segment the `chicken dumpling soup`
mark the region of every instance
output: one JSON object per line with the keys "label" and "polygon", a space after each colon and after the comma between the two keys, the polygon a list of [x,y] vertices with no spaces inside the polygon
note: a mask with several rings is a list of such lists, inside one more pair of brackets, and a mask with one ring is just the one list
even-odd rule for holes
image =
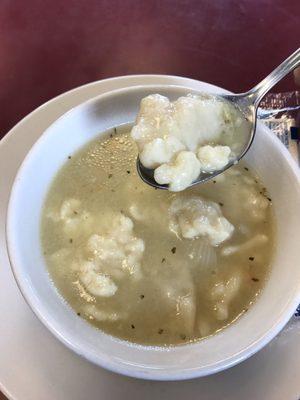
{"label": "chicken dumpling soup", "polygon": [[41,223],[41,241],[50,276],[59,293],[77,315],[108,334],[135,343],[161,346],[182,344],[199,340],[215,333],[224,328],[245,313],[260,293],[268,277],[274,240],[274,219],[272,213],[272,202],[263,183],[250,167],[242,163],[206,183],[181,192],[155,190],[141,181],[136,172],[137,148],[130,134],[130,127],[123,127],[106,132],[74,154],[70,154],[65,163],[53,180],[44,205]]}

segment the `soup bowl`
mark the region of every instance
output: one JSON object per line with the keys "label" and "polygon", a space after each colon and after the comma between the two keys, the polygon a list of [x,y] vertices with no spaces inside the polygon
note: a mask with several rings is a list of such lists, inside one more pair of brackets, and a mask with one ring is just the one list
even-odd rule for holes
{"label": "soup bowl", "polygon": [[[44,201],[53,178],[69,156],[107,129],[134,121],[141,99],[151,93],[159,93],[172,99],[196,91],[180,86],[137,86],[106,93],[76,107],[61,117],[46,130],[27,155],[16,176],[9,203],[7,219],[7,245],[14,276],[24,297],[36,315],[55,336],[73,351],[100,366],[121,374],[139,378],[158,380],[179,380],[203,376],[217,372],[241,362],[263,347],[281,330],[291,317],[300,300],[299,236],[300,230],[300,181],[298,168],[289,153],[276,137],[265,127],[258,122],[256,135],[253,145],[245,158],[262,179],[272,198],[276,223],[276,242],[269,279],[255,302],[245,314],[232,324],[215,335],[191,344],[169,347],[156,347],[133,344],[108,335],[93,327],[75,313],[59,294],[49,277],[40,242],[40,221]],[[226,93],[223,89],[202,83],[203,92]]]}

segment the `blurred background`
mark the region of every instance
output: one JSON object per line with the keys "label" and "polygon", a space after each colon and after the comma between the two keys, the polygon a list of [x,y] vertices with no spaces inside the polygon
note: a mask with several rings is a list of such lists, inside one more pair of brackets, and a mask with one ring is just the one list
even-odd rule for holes
{"label": "blurred background", "polygon": [[[63,92],[95,80],[121,75],[151,73],[180,75],[209,82],[237,92],[248,89],[262,78],[299,46],[300,28],[300,0],[87,0],[0,0],[0,137],[4,135],[13,125],[39,105]],[[294,90],[293,77],[289,75],[275,90]]]}

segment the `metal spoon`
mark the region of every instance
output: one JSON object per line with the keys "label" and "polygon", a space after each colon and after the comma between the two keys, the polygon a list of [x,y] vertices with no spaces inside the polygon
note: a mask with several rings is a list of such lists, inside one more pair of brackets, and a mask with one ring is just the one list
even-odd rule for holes
{"label": "metal spoon", "polygon": [[[261,100],[270,89],[287,74],[300,65],[300,48],[299,48],[283,62],[279,66],[257,85],[250,90],[244,93],[229,95],[217,95],[216,97],[223,99],[230,102],[241,111],[250,124],[247,143],[244,148],[236,159],[231,161],[221,170],[214,171],[213,173],[207,173],[201,172],[199,176],[190,186],[193,186],[207,181],[213,178],[223,172],[230,167],[238,162],[248,151],[254,139],[256,129],[257,109]],[[137,162],[137,170],[142,180],[146,183],[156,188],[163,189],[168,189],[168,185],[159,185],[154,179],[154,170],[143,167],[138,157]]]}

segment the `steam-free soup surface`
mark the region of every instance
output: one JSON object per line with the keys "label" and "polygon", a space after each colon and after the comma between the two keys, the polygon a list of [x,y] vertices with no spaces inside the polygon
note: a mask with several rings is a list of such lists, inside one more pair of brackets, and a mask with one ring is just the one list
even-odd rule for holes
{"label": "steam-free soup surface", "polygon": [[268,274],[273,242],[273,232],[272,203],[263,185],[247,166],[241,164],[232,168],[212,181],[181,193],[156,190],[143,183],[137,175],[135,165],[137,150],[129,134],[129,129],[119,128],[102,135],[75,154],[70,154],[65,164],[55,177],[46,200],[42,217],[41,231],[42,245],[51,278],[60,293],[78,315],[106,333],[134,342],[149,345],[172,345],[190,342],[215,333],[229,324],[248,310],[265,283]]}

